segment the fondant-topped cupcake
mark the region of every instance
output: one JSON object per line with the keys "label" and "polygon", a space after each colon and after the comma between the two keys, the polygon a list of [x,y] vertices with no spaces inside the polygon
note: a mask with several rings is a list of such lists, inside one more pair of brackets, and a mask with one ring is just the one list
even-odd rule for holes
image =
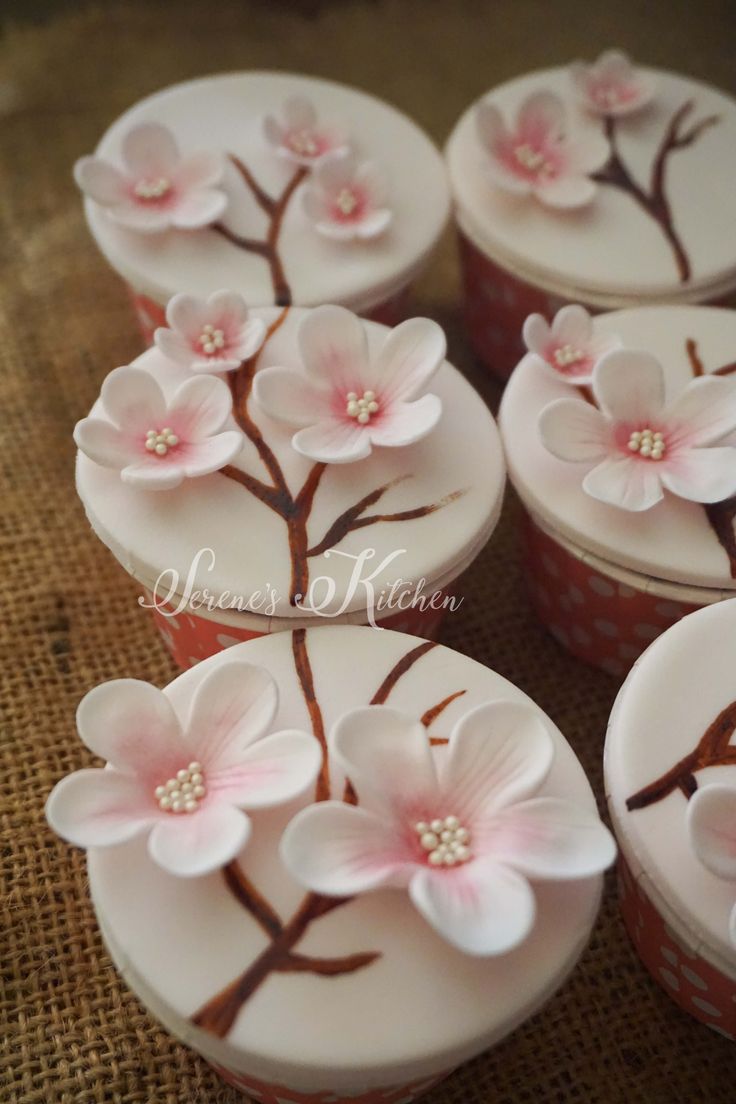
{"label": "fondant-topped cupcake", "polygon": [[444,361],[445,341],[441,328],[427,319],[412,319],[393,329],[362,321],[342,307],[248,310],[237,295],[221,293],[206,302],[180,295],[169,306],[170,327],[157,331],[157,347],[108,376],[91,417],[77,425],[77,486],[93,528],[129,572],[154,593],[166,634],[185,665],[239,638],[328,617],[365,621],[393,617],[404,627],[420,613],[435,621],[444,604],[442,592],[467,567],[489,537],[500,511],[505,476],[499,436],[485,404],[455,369]]}
{"label": "fondant-topped cupcake", "polygon": [[686,611],[736,593],[736,312],[702,307],[651,307],[611,313],[591,321],[582,307],[565,307],[549,325],[539,316],[528,319],[524,332],[530,350],[512,374],[499,415],[511,478],[529,514],[527,537],[532,593],[544,621],[577,654],[620,674],[654,636]]}
{"label": "fondant-topped cupcake", "polygon": [[91,893],[106,943],[127,982],[165,1026],[257,1099],[315,1104],[348,1100],[369,1103],[407,1101],[454,1066],[491,1045],[527,1017],[555,990],[578,959],[594,921],[601,889],[600,871],[612,861],[614,848],[579,764],[561,734],[530,700],[506,680],[464,656],[402,634],[338,627],[275,634],[224,653],[180,677],[163,692],[131,679],[101,685],[82,701],[77,718],[83,742],[109,762],[106,770],[81,771],[60,782],[47,805],[50,822],[63,836],[89,850]]}
{"label": "fondant-topped cupcake", "polygon": [[674,1000],[693,1015],[729,1037],[736,1037],[736,708],[736,602],[730,601],[696,612],[671,628],[646,652],[622,688],[611,717],[605,752],[606,787],[610,811],[621,847],[621,905],[631,937],[646,966]]}
{"label": "fondant-topped cupcake", "polygon": [[208,77],[167,88],[130,108],[106,132],[93,157],[84,157],[75,168],[76,180],[85,193],[88,223],[101,250],[133,291],[144,332],[162,323],[165,304],[177,291],[205,297],[226,286],[240,292],[252,306],[339,303],[387,321],[398,321],[399,299],[427,259],[446,223],[450,197],[440,155],[425,134],[408,118],[389,105],[355,89],[314,78],[279,73],[253,72]]}
{"label": "fondant-topped cupcake", "polygon": [[480,354],[504,377],[518,358],[518,335],[524,317],[533,311],[552,312],[569,300],[603,310],[661,301],[714,302],[733,296],[736,289],[736,242],[730,230],[736,220],[736,196],[729,184],[736,172],[736,103],[725,95],[687,77],[638,66],[618,51],[607,51],[597,61],[531,73],[494,89],[464,114],[448,142],[447,156],[465,260],[469,323]]}

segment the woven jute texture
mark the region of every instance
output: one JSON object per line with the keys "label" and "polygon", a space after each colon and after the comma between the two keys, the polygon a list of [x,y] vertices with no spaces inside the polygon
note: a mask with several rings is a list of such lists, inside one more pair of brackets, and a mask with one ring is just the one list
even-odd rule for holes
{"label": "woven jute texture", "polygon": [[[64,773],[88,762],[74,729],[74,710],[83,693],[102,680],[129,675],[163,685],[176,673],[147,616],[136,604],[137,590],[89,531],[74,491],[71,428],[91,405],[105,372],[138,354],[140,345],[122,287],[97,253],[87,233],[69,170],[76,157],[92,149],[104,127],[131,102],[168,83],[209,72],[254,66],[301,70],[340,79],[377,92],[406,110],[442,142],[461,109],[490,85],[525,69],[588,55],[615,43],[658,65],[684,70],[727,88],[733,85],[733,3],[617,0],[615,4],[507,0],[486,4],[462,0],[346,0],[340,3],[131,3],[92,7],[23,0],[8,16],[0,48],[1,295],[0,536],[4,563],[0,574],[3,726],[0,801],[2,848],[1,1100],[29,1104],[234,1104],[240,1097],[195,1056],[164,1033],[122,984],[101,944],[87,890],[84,856],[51,837],[41,813],[47,792]],[[548,1007],[496,1049],[457,1072],[427,1097],[427,1104],[664,1104],[736,1100],[733,1045],[679,1012],[640,967],[620,922],[611,878],[600,920],[580,967]],[[602,739],[616,684],[570,659],[532,622],[516,565],[518,508],[510,497],[498,531],[467,577],[467,600],[446,626],[444,642],[498,669],[535,698],[569,737],[600,796]],[[448,329],[452,357],[495,405],[499,395],[476,371],[459,323],[455,245],[450,235],[417,292],[415,310],[435,317]]]}

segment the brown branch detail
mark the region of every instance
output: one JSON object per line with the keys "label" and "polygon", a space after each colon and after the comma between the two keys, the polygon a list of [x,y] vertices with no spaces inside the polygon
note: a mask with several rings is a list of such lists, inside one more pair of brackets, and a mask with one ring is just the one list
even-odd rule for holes
{"label": "brown branch detail", "polygon": [[286,956],[282,964],[277,968],[280,973],[308,972],[327,977],[353,973],[371,964],[381,957],[379,952],[363,952],[336,958],[323,958],[293,953]]}
{"label": "brown branch detail", "polygon": [[674,219],[666,188],[666,171],[671,154],[692,145],[705,130],[718,122],[718,116],[709,116],[685,129],[685,121],[694,109],[694,101],[685,101],[673,115],[665,131],[653,162],[648,189],[643,188],[636,180],[618,150],[615,119],[609,115],[604,120],[604,132],[610,146],[610,157],[605,166],[590,177],[597,182],[617,188],[630,196],[660,228],[673,253],[680,283],[688,282],[691,274],[691,266],[688,254],[675,226]]}
{"label": "brown branch detail", "polygon": [[316,785],[315,800],[320,802],[330,798],[329,756],[322,714],[315,692],[313,675],[306,645],[306,629],[302,628],[292,632],[292,650],[296,671],[307,707],[314,736],[319,742],[322,752],[322,764]]}
{"label": "brown branch detail", "polygon": [[292,303],[292,293],[286,277],[278,246],[284,216],[293,195],[308,173],[308,169],[302,166],[296,170],[278,197],[272,197],[259,185],[249,168],[232,153],[229,158],[256,201],[268,218],[268,225],[265,239],[257,239],[239,235],[222,222],[213,223],[212,229],[238,248],[261,257],[268,263],[275,305],[287,306]]}
{"label": "brown branch detail", "polygon": [[268,936],[273,937],[280,935],[283,929],[282,921],[271,905],[252,884],[236,861],[232,860],[223,870],[223,874],[227,887],[235,898],[251,915]]}
{"label": "brown branch detail", "polygon": [[421,719],[421,723],[428,728],[437,718],[452,702],[466,693],[466,690],[461,690],[453,693],[448,696],[424,713]]}
{"label": "brown branch detail", "polygon": [[694,750],[679,761],[666,773],[627,799],[626,806],[629,811],[645,808],[662,800],[671,793],[680,790],[688,800],[697,789],[696,773],[707,767],[736,764],[736,746],[729,741],[736,730],[736,700],[724,708],[709,726]]}

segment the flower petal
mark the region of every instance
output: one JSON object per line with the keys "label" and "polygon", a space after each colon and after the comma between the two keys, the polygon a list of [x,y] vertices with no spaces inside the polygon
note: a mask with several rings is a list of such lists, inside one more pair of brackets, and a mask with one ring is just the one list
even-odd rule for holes
{"label": "flower petal", "polygon": [[441,789],[451,800],[458,816],[469,819],[494,812],[536,792],[548,774],[554,757],[554,747],[551,736],[536,711],[530,705],[507,701],[495,701],[479,705],[461,718],[452,731],[441,775]]}
{"label": "flower petal", "polygon": [[103,683],[89,691],[78,706],[76,720],[80,738],[90,750],[122,772],[131,775],[157,776],[159,783],[168,778],[172,769],[178,769],[190,762],[192,750],[167,695],[154,686],[141,680],[119,679]]}
{"label": "flower petal", "polygon": [[591,202],[594,197],[597,187],[594,181],[582,175],[562,175],[558,178],[548,181],[541,179],[531,187],[539,202],[556,209],[571,209],[583,206]]}
{"label": "flower petal", "polygon": [[230,766],[239,764],[244,749],[264,735],[272,723],[278,707],[278,688],[270,673],[264,668],[238,660],[232,660],[218,665],[199,683],[192,700],[186,727],[190,743],[197,748],[196,757],[208,769],[223,771]]}
{"label": "flower petal", "polygon": [[116,426],[127,432],[145,434],[149,428],[158,427],[166,413],[166,404],[163,392],[150,372],[130,366],[122,366],[109,373],[103,382],[100,395],[104,409]]}
{"label": "flower petal", "polygon": [[689,446],[708,445],[722,438],[736,428],[736,385],[733,380],[711,376],[703,376],[691,381],[675,399],[666,412],[666,419],[679,439]]}
{"label": "flower petal", "polygon": [[197,338],[201,333],[204,325],[209,321],[209,304],[203,300],[185,293],[178,293],[169,300],[166,309],[166,320],[171,329],[175,330],[192,339]]}
{"label": "flower petal", "polygon": [[411,880],[409,892],[415,906],[434,929],[450,943],[465,953],[481,956],[503,954],[518,946],[527,936],[533,927],[536,909],[534,895],[527,881],[514,871],[485,858],[465,864],[463,868],[446,871],[420,870]]}
{"label": "flower petal", "polygon": [[321,463],[350,463],[361,460],[368,456],[372,452],[370,435],[367,427],[359,424],[354,419],[330,418],[299,430],[292,439],[292,447],[302,455]]}
{"label": "flower petal", "polygon": [[166,358],[187,368],[192,369],[197,355],[181,332],[165,327],[158,327],[154,333],[154,344]]}
{"label": "flower petal", "polygon": [[250,318],[242,326],[239,339],[233,348],[237,353],[240,363],[253,357],[263,344],[268,330],[263,319],[257,318]]}
{"label": "flower petal", "polygon": [[586,493],[599,500],[632,512],[640,512],[651,508],[663,499],[662,478],[664,470],[660,471],[660,463],[623,456],[611,456],[603,461],[585,476],[582,486]]}
{"label": "flower petal", "polygon": [[521,105],[517,115],[517,127],[523,139],[536,146],[552,139],[557,139],[563,134],[565,126],[565,108],[561,97],[552,92],[542,90],[531,94]]}
{"label": "flower petal", "polygon": [[558,343],[562,345],[569,344],[581,350],[585,349],[591,339],[593,331],[592,318],[586,309],[578,304],[569,304],[564,306],[556,313],[551,326],[551,334]]}
{"label": "flower petal", "polygon": [[679,449],[670,461],[666,459],[662,463],[661,480],[664,486],[675,495],[694,502],[709,503],[721,501],[736,494],[736,447],[723,447]]}
{"label": "flower petal", "polygon": [[602,134],[589,134],[583,137],[568,141],[565,145],[565,152],[567,171],[571,174],[584,177],[588,174],[595,172],[602,168],[610,158],[610,146]]}
{"label": "flower petal", "polygon": [[354,228],[356,236],[361,239],[368,239],[383,234],[392,221],[393,216],[391,211],[386,208],[381,208],[367,214],[359,221],[354,224]]}
{"label": "flower petal", "polygon": [[699,860],[717,877],[736,881],[736,788],[722,783],[709,783],[697,789],[687,805],[687,827],[692,846]]}
{"label": "flower petal", "polygon": [[222,155],[218,153],[202,151],[188,155],[181,160],[176,170],[175,177],[178,185],[187,190],[208,188],[220,183],[223,176],[225,164]]}
{"label": "flower petal", "polygon": [[372,161],[367,161],[362,163],[356,168],[353,181],[358,188],[365,190],[372,206],[376,208],[383,207],[387,200],[389,189],[388,175],[384,167]]}
{"label": "flower petal", "polygon": [[171,227],[171,214],[169,209],[157,207],[146,207],[141,204],[126,200],[125,202],[108,208],[106,213],[115,223],[138,233],[149,234],[155,234],[162,233]]}
{"label": "flower petal", "polygon": [[185,194],[171,211],[170,215],[172,226],[183,229],[197,229],[208,225],[218,220],[225,211],[227,204],[227,197],[225,193],[219,190],[211,188],[201,188]]}
{"label": "flower petal", "polygon": [[498,144],[504,141],[507,137],[507,131],[500,111],[493,103],[487,100],[483,100],[478,105],[475,112],[475,123],[477,135],[482,145],[495,154]]}
{"label": "flower petal", "polygon": [[162,173],[170,173],[179,163],[179,150],[173,134],[167,127],[156,123],[143,123],[134,127],[126,133],[122,141],[122,156],[127,167],[135,176],[147,176]]}
{"label": "flower petal", "polygon": [[524,342],[528,350],[535,353],[544,358],[545,352],[551,337],[550,327],[543,315],[535,313],[528,316],[523,325],[522,334]]}
{"label": "flower petal", "polygon": [[314,126],[317,120],[317,113],[311,101],[305,97],[295,95],[287,98],[283,106],[283,117],[290,129],[308,129]]}
{"label": "flower petal", "polygon": [[320,769],[322,758],[321,748],[315,737],[296,730],[287,730],[258,739],[243,751],[233,750],[230,765],[209,771],[207,775],[207,790],[230,804],[247,809],[271,807],[291,800],[306,790],[314,781]]}
{"label": "flower petal", "polygon": [[594,370],[593,389],[599,405],[603,411],[616,421],[632,422],[645,424],[648,419],[656,418],[662,413],[665,396],[664,372],[658,360],[648,352],[629,349],[616,349],[602,358]]}
{"label": "flower petal", "polygon": [[144,491],[160,491],[169,490],[180,485],[185,477],[184,469],[174,456],[145,458],[122,469],[120,475],[123,482]]}
{"label": "flower petal", "polygon": [[415,865],[392,825],[371,811],[336,801],[328,801],[309,806],[294,817],[285,830],[280,843],[281,858],[295,880],[313,891],[331,896],[348,896],[373,890],[387,884],[399,885],[406,884]]}
{"label": "flower petal", "polygon": [[419,394],[443,362],[446,354],[446,339],[442,328],[432,320],[425,318],[412,318],[401,323],[389,332],[375,360],[368,369],[368,383],[384,403],[410,400]]}
{"label": "flower petal", "polygon": [[280,146],[284,140],[285,136],[285,128],[273,115],[264,116],[263,123],[263,134],[267,142],[274,146]]}
{"label": "flower petal", "polygon": [[119,470],[139,456],[139,452],[135,449],[129,437],[109,422],[97,417],[87,417],[78,422],[74,430],[74,440],[80,450],[97,464]]}
{"label": "flower petal", "polygon": [[188,445],[180,460],[182,469],[186,477],[191,478],[200,477],[218,471],[237,458],[244,445],[244,438],[240,431],[232,430],[216,434],[201,441]]}
{"label": "flower petal", "polygon": [[74,165],[74,178],[80,189],[97,203],[107,206],[119,203],[126,199],[126,183],[125,178],[119,170],[100,158],[89,156],[79,159]]}
{"label": "flower petal", "polygon": [[492,183],[504,191],[518,196],[529,195],[532,191],[532,185],[530,181],[522,176],[513,174],[500,160],[489,159],[485,164],[484,168]]}
{"label": "flower petal", "polygon": [[223,381],[207,375],[200,375],[187,380],[177,388],[170,402],[166,416],[175,427],[180,439],[188,441],[200,441],[220,430],[228,420],[232,409],[232,398],[229,388]]}
{"label": "flower petal", "polygon": [[495,859],[512,867],[527,877],[560,880],[593,876],[607,868],[615,859],[616,849],[612,836],[595,811],[583,808],[557,798],[540,797],[517,803],[499,812],[488,829],[488,849]]}
{"label": "flower petal", "polygon": [[436,813],[436,803],[439,791],[435,766],[425,728],[420,722],[400,711],[384,704],[355,708],[338,719],[330,734],[329,743],[331,753],[344,770],[360,798],[360,803],[368,809],[383,811],[391,820],[409,818],[411,823],[428,815],[430,820]]}
{"label": "flower petal", "polygon": [[274,366],[262,369],[255,374],[253,385],[253,394],[255,401],[269,417],[296,426],[308,426],[331,415],[331,393],[316,385],[301,372],[294,369]]}
{"label": "flower petal", "polygon": [[46,817],[53,830],[64,839],[80,847],[103,847],[126,842],[144,830],[155,816],[153,797],[148,798],[138,779],[111,770],[85,769],[66,776],[54,787],[46,803]]}
{"label": "flower petal", "polygon": [[218,869],[234,859],[246,845],[251,833],[251,822],[245,813],[231,806],[210,802],[194,813],[170,816],[157,822],[149,836],[148,849],[152,859],[171,874],[183,877],[198,877]]}
{"label": "flower petal", "polygon": [[363,384],[368,360],[367,339],[363,323],[355,314],[340,306],[324,306],[312,310],[301,323],[298,336],[300,352],[307,372],[315,381],[328,385],[332,389],[342,390],[345,394]]}
{"label": "flower petal", "polygon": [[598,409],[584,400],[571,398],[562,398],[553,401],[541,411],[538,420],[538,428],[542,442],[547,450],[560,459],[571,462],[594,462],[607,455],[610,438],[610,429],[604,417]]}
{"label": "flower petal", "polygon": [[328,195],[336,195],[344,186],[352,184],[358,166],[355,158],[351,153],[340,156],[330,156],[321,160],[314,169],[314,176],[317,183]]}
{"label": "flower petal", "polygon": [[211,294],[207,300],[207,308],[213,319],[232,325],[238,325],[242,326],[248,321],[248,307],[245,299],[242,294],[225,289],[221,289]]}
{"label": "flower petal", "polygon": [[442,402],[436,395],[429,394],[411,402],[395,402],[376,425],[368,428],[372,442],[375,446],[398,447],[409,445],[418,441],[428,435],[439,422],[442,412]]}

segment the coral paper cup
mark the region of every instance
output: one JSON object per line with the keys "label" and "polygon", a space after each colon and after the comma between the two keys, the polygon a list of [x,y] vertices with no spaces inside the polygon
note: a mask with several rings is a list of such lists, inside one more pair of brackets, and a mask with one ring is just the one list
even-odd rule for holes
{"label": "coral paper cup", "polygon": [[[406,116],[381,100],[347,86],[300,75],[250,71],[208,77],[168,87],[133,106],[109,127],[92,158],[77,166],[77,179],[86,192],[85,209],[89,226],[99,248],[128,287],[144,337],[149,342],[171,296],[182,291],[203,298],[225,287],[241,293],[250,306],[339,304],[389,325],[405,315],[408,287],[426,264],[449,217],[449,190],[441,156],[426,134]],[[126,193],[149,221],[160,214],[160,223],[132,226],[101,184],[100,160],[129,175]],[[225,171],[197,191],[190,188],[191,154],[215,157]],[[159,170],[172,136],[183,161]],[[183,224],[176,207],[186,184],[187,192]],[[328,159],[342,161],[343,169],[323,169]],[[202,210],[190,213],[195,201]]]}
{"label": "coral paper cup", "polygon": [[[543,446],[538,426],[541,411],[556,400],[579,397],[579,390],[529,353],[514,371],[503,397],[500,420],[510,477],[527,511],[523,530],[524,562],[530,596],[538,616],[561,644],[578,657],[621,678],[651,641],[686,613],[736,595],[736,544],[730,537],[736,516],[735,499],[706,506],[669,495],[651,509],[635,513],[597,500],[584,491],[582,481],[587,469],[582,465],[559,460]],[[618,338],[625,347],[654,354],[665,368],[667,396],[674,397],[693,377],[695,370],[709,372],[730,368],[736,346],[736,312],[716,308],[663,306],[636,309],[597,316],[593,332],[600,338]]]}
{"label": "coral paper cup", "polygon": [[[521,76],[494,89],[464,113],[452,133],[445,149],[459,231],[467,329],[480,361],[505,381],[522,354],[521,325],[529,313],[551,314],[570,301],[585,305],[592,313],[664,302],[736,305],[736,243],[728,230],[736,218],[736,195],[727,185],[736,171],[736,102],[717,90],[677,74],[634,68],[630,77],[652,91],[627,113],[607,114],[587,102],[569,69],[555,68]],[[527,188],[536,171],[536,159],[526,173],[513,157],[536,158],[539,135],[528,123],[537,94],[558,101],[549,110],[590,167],[587,188],[576,178],[577,195],[567,196],[565,208],[545,201],[544,187],[520,196],[502,188],[490,177],[496,164],[488,123],[484,135],[478,119],[488,104],[497,110],[508,135],[516,133],[516,143],[499,141],[515,166]],[[559,148],[560,152],[560,176],[565,177],[565,138]],[[636,180],[650,180],[649,191],[637,189]],[[509,164],[498,166],[509,176]]]}
{"label": "coral paper cup", "polygon": [[730,878],[716,876],[700,857],[704,834],[728,839],[728,825],[720,829],[716,817],[703,821],[697,810],[711,806],[713,793],[731,795],[731,810],[736,809],[736,763],[731,742],[736,726],[733,673],[736,662],[736,602],[730,601],[696,612],[669,629],[642,656],[621,689],[611,716],[605,747],[605,780],[610,813],[620,846],[619,879],[621,911],[635,948],[654,979],[682,1009],[728,1038],[736,1038],[736,928],[731,917],[736,899],[736,868]]}

